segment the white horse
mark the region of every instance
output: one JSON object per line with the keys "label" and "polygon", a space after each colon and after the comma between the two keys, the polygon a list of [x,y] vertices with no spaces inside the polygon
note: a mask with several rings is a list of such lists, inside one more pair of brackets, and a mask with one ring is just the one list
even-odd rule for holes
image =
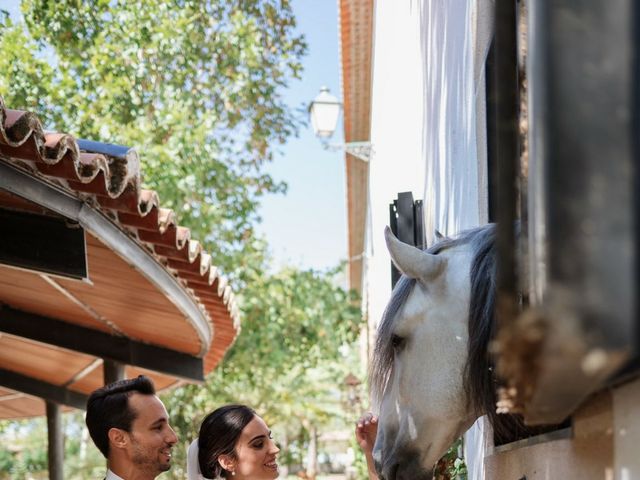
{"label": "white horse", "polygon": [[374,458],[379,475],[385,480],[419,480],[432,478],[434,465],[456,439],[469,428],[478,417],[486,413],[498,436],[523,427],[516,417],[495,414],[495,383],[488,352],[494,321],[495,276],[494,225],[490,225],[461,234],[453,239],[444,239],[426,252],[398,241],[387,227],[385,235],[392,260],[403,275],[396,286],[379,327],[370,376],[373,398],[379,409],[378,434],[374,449]]}

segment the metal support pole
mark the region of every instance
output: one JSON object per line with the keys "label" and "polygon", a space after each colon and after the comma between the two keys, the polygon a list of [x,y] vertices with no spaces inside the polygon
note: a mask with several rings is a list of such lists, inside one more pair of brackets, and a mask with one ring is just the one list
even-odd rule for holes
{"label": "metal support pole", "polygon": [[124,364],[116,361],[104,359],[103,365],[104,377],[104,384],[107,385],[116,381],[125,379],[125,373]]}
{"label": "metal support pole", "polygon": [[[411,192],[400,192],[395,200],[389,206],[390,210],[390,227],[392,231],[400,241],[418,248],[422,249],[426,248],[426,237],[424,224],[423,207],[422,200],[414,200]],[[391,283],[393,289],[401,275],[393,263],[391,263]]]}
{"label": "metal support pole", "polygon": [[537,330],[544,333],[542,342],[534,348],[541,353],[531,358],[532,348],[523,348],[521,358],[508,357],[511,364],[535,365],[535,374],[522,375],[522,391],[534,384],[536,390],[523,397],[523,415],[529,424],[553,423],[566,418],[590,394],[603,387],[636,351],[633,339],[637,313],[637,250],[635,201],[637,194],[634,176],[638,174],[638,6],[635,0],[608,2],[600,0],[541,0],[530,3],[529,28],[529,121],[530,129],[529,262],[532,283],[532,303],[537,309]]}
{"label": "metal support pole", "polygon": [[493,96],[495,112],[495,143],[497,191],[495,208],[497,215],[497,235],[498,269],[497,288],[498,294],[497,315],[501,324],[512,321],[516,312],[516,289],[515,236],[514,225],[516,218],[517,188],[517,166],[519,162],[519,135],[518,124],[519,94],[517,56],[517,21],[515,0],[498,0],[495,7],[496,17],[496,28],[494,46],[494,87]]}
{"label": "metal support pole", "polygon": [[62,423],[60,409],[60,405],[54,402],[46,401],[47,426],[48,432],[48,467],[50,480],[63,480],[64,476],[63,471],[64,460],[63,439]]}

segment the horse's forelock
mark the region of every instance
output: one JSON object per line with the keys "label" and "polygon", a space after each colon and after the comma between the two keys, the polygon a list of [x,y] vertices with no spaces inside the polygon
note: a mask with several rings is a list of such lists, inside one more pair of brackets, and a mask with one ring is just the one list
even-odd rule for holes
{"label": "horse's forelock", "polygon": [[[496,326],[495,311],[497,269],[496,264],[495,235],[495,226],[491,224],[471,232],[473,234],[472,245],[474,256],[470,271],[471,289],[468,333],[469,331],[468,356],[464,376],[464,385],[468,400],[478,416],[486,414],[493,429],[494,439],[499,443],[530,431],[524,424],[521,417],[516,415],[496,414],[496,396],[497,382],[489,347]],[[519,235],[519,225],[516,225],[516,235]]]}
{"label": "horse's forelock", "polygon": [[473,258],[470,270],[470,297],[468,335],[468,355],[464,373],[464,385],[468,400],[478,415],[489,413],[492,424],[494,419],[490,412],[495,412],[495,388],[491,369],[492,365],[488,350],[489,343],[493,335],[496,282],[495,229],[492,224],[470,232],[473,236],[470,243],[473,251]]}
{"label": "horse's forelock", "polygon": [[383,394],[393,365],[394,355],[392,340],[394,322],[398,312],[408,297],[417,280],[402,275],[392,292],[390,300],[383,314],[382,319],[378,327],[375,347],[373,356],[370,367],[370,387],[372,400],[376,410],[379,410]]}

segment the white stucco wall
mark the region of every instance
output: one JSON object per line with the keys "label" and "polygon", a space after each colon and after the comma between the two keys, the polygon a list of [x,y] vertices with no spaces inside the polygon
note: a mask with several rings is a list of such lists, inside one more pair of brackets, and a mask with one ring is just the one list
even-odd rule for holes
{"label": "white stucco wall", "polygon": [[373,76],[372,89],[371,140],[374,151],[370,164],[370,200],[367,246],[368,259],[365,274],[365,283],[368,288],[369,317],[373,325],[377,325],[390,294],[390,260],[384,244],[383,231],[385,226],[389,224],[389,205],[397,196],[397,192],[412,191],[415,199],[421,199],[423,194],[426,166],[422,152],[424,91],[421,54],[420,11],[415,2],[386,0],[376,2],[374,34]]}
{"label": "white stucco wall", "polygon": [[[374,151],[370,166],[370,221],[367,243],[369,256],[366,270],[369,316],[374,326],[379,320],[390,294],[390,263],[382,233],[389,220],[389,205],[399,192],[411,191],[415,198],[424,200],[427,236],[430,240],[435,228],[448,235],[487,222],[486,167],[486,144],[484,130],[484,60],[488,49],[490,8],[489,0],[434,0],[412,1],[378,0],[375,6],[371,134]],[[476,116],[477,104],[481,109],[480,115]]]}

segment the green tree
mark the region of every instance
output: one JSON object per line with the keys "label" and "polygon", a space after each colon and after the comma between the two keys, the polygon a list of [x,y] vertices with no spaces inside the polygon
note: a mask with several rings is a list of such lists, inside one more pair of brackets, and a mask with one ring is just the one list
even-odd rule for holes
{"label": "green tree", "polygon": [[162,204],[177,210],[183,223],[205,244],[228,274],[244,273],[252,266],[244,261],[246,251],[258,248],[261,244],[253,242],[258,202],[263,194],[284,192],[286,186],[263,172],[263,164],[273,158],[274,149],[296,131],[300,119],[281,97],[289,82],[301,76],[300,58],[306,51],[305,39],[295,31],[295,20],[288,0],[125,0],[52,1],[44,0],[23,0],[22,9],[25,23],[12,21],[7,15],[0,16],[0,93],[11,108],[24,108],[37,112],[47,128],[70,132],[80,137],[136,147],[142,157],[145,185],[159,192]]}
{"label": "green tree", "polygon": [[46,424],[44,419],[29,419],[16,422],[1,422],[0,433],[0,478],[8,478],[20,480],[32,477],[38,478],[39,474],[47,470]]}
{"label": "green tree", "polygon": [[14,470],[16,461],[13,454],[9,450],[2,448],[0,451],[0,479],[9,478],[9,473]]}

